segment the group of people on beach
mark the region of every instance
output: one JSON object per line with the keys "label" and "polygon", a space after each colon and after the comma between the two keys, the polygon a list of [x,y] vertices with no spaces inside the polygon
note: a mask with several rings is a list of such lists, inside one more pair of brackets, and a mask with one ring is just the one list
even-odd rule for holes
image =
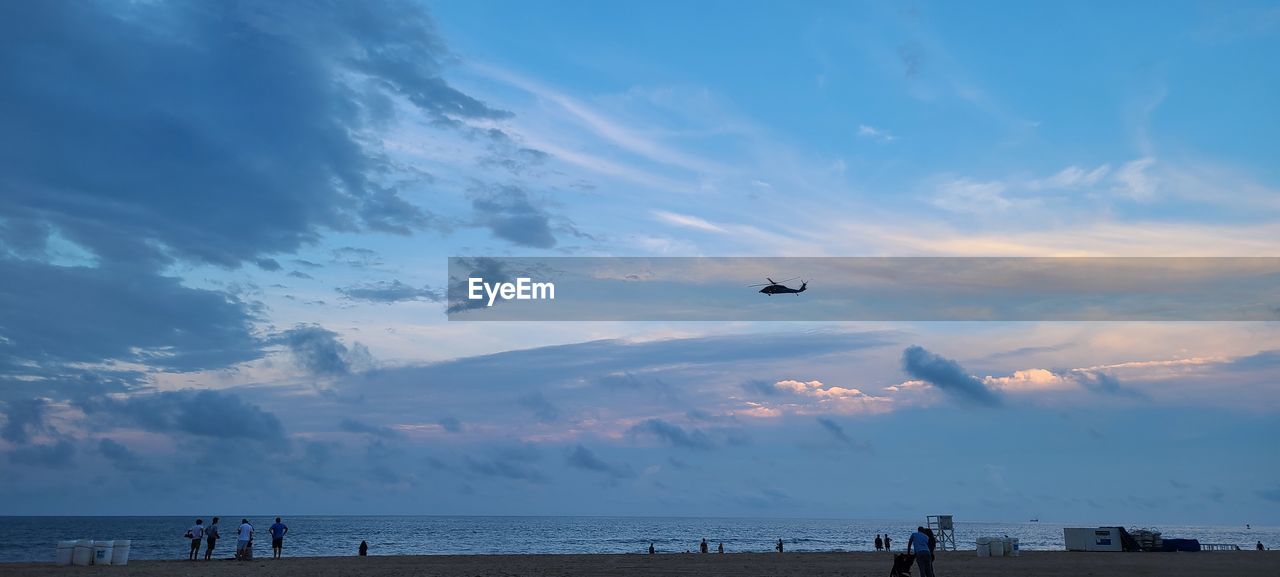
{"label": "group of people on beach", "polygon": [[[699,547],[700,553],[704,554],[709,553],[709,545],[706,539],[703,538]],[[783,553],[784,547],[783,540],[779,538],[774,548],[780,553]],[[651,543],[648,548],[648,554],[653,555],[657,553],[657,551],[654,543]],[[725,552],[724,544],[722,542],[717,545],[717,554],[724,554]],[[687,554],[690,551],[686,550]]]}
{"label": "group of people on beach", "polygon": [[[209,525],[205,526],[202,519],[196,519],[194,525],[186,532],[185,537],[191,540],[188,560],[193,561],[199,559],[199,551],[203,540],[206,545],[204,560],[210,560],[220,535],[219,526],[220,517],[213,517]],[[247,518],[243,518],[237,530],[237,544],[234,559],[239,560],[253,560],[253,547],[254,527]],[[275,517],[275,523],[268,528],[272,540],[273,558],[279,559],[282,555],[284,537],[289,530],[280,517]]]}
{"label": "group of people on beach", "polygon": [[[876,551],[892,551],[892,540],[889,534],[876,534],[874,541],[874,546]],[[922,533],[928,538],[928,551],[933,551],[936,547],[937,540],[936,536],[931,528],[922,527],[918,527],[915,533]],[[911,543],[908,541],[908,552],[911,552]]]}
{"label": "group of people on beach", "polygon": [[[895,574],[903,574],[898,572],[899,560],[903,568],[909,570],[910,564],[914,562],[920,569],[922,577],[934,577],[933,564],[937,543],[937,539],[932,529],[921,526],[909,536],[905,554],[897,556],[902,558],[895,561]],[[875,551],[887,551],[892,552],[892,539],[887,533],[882,536],[878,533],[874,540]]]}

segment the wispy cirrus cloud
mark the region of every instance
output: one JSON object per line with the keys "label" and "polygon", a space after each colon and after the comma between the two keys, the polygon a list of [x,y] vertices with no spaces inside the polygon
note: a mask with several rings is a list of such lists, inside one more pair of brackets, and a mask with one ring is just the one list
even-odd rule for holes
{"label": "wispy cirrus cloud", "polygon": [[656,210],[651,213],[659,221],[676,226],[714,233],[726,234],[729,232],[722,227],[697,216],[687,215],[668,211]]}
{"label": "wispy cirrus cloud", "polygon": [[445,296],[438,290],[425,286],[420,288],[411,286],[397,279],[393,279],[389,281],[379,281],[342,287],[336,289],[345,299],[381,303],[393,303],[420,300],[434,302],[441,302]]}
{"label": "wispy cirrus cloud", "polygon": [[472,70],[520,89],[553,104],[566,113],[573,121],[609,143],[649,161],[701,174],[719,174],[727,171],[726,167],[702,159],[686,150],[673,149],[653,138],[647,136],[644,131],[626,125],[621,121],[597,110],[567,93],[503,68],[483,63],[473,63]]}
{"label": "wispy cirrus cloud", "polygon": [[857,134],[860,137],[885,142],[892,142],[898,138],[886,129],[880,128],[865,124],[858,125]]}

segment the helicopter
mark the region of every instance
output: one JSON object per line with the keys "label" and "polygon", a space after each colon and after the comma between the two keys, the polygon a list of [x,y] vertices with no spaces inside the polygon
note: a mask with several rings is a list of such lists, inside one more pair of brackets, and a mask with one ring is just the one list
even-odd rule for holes
{"label": "helicopter", "polygon": [[774,294],[798,294],[807,290],[807,282],[803,280],[800,288],[796,289],[790,288],[782,284],[794,280],[799,277],[795,277],[778,282],[766,276],[767,283],[756,284],[747,286],[753,287],[764,286],[759,292],[771,296]]}

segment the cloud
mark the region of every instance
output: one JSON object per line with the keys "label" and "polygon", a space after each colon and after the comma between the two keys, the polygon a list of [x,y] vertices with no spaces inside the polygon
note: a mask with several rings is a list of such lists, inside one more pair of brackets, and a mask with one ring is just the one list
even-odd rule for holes
{"label": "cloud", "polygon": [[1158,179],[1148,171],[1156,162],[1155,157],[1145,157],[1124,164],[1114,175],[1116,181],[1115,190],[1120,193],[1135,200],[1146,200],[1155,196],[1158,184]]}
{"label": "cloud", "polygon": [[356,343],[350,348],[340,342],[336,333],[317,325],[300,325],[283,333],[276,339],[287,348],[298,366],[313,375],[326,376],[339,376],[349,374],[355,369],[372,364],[372,357],[363,345]]}
{"label": "cloud", "polygon": [[544,483],[548,478],[533,464],[541,458],[536,448],[531,445],[520,446],[498,449],[491,458],[476,458],[468,455],[465,459],[468,471],[486,476],[524,481],[534,483]]}
{"label": "cloud", "polygon": [[468,292],[468,281],[470,277],[482,278],[488,283],[497,283],[514,282],[517,277],[537,277],[528,270],[510,270],[504,260],[487,257],[462,257],[450,260],[449,283],[447,292],[448,304],[445,310],[450,314],[476,308],[483,308],[488,303],[481,299],[472,300],[467,298]]}
{"label": "cloud", "polygon": [[853,439],[847,434],[842,426],[830,419],[819,416],[816,420],[823,429],[838,441],[849,446],[853,444]]}
{"label": "cloud", "polygon": [[1074,384],[1069,378],[1058,372],[1045,369],[1033,368],[1034,369],[1018,370],[1008,376],[1000,377],[988,376],[983,379],[983,383],[989,387],[995,389],[1014,392],[1027,391],[1040,391],[1052,389],[1060,389],[1068,387]]}
{"label": "cloud", "polygon": [[0,277],[5,279],[5,289],[0,291],[0,326],[5,328],[4,355],[0,355],[0,377],[10,374],[48,377],[72,369],[84,370],[85,365],[115,362],[140,364],[161,370],[188,371],[219,368],[261,357],[264,344],[255,334],[253,323],[257,316],[254,307],[228,292],[190,288],[177,278],[156,275],[148,269],[106,264],[95,268],[79,266],[53,266],[31,261],[0,258]]}
{"label": "cloud", "polygon": [[889,410],[891,398],[868,395],[857,388],[830,385],[817,380],[803,381],[784,379],[772,383],[752,379],[741,386],[746,392],[765,397],[760,402],[747,401],[748,408],[734,412],[744,415],[758,417],[778,417],[785,413],[800,414],[827,413],[875,413]]}
{"label": "cloud", "polygon": [[452,433],[461,433],[463,430],[463,424],[459,419],[452,417],[446,417],[438,420],[438,424],[447,432]]}
{"label": "cloud", "polygon": [[15,464],[51,468],[67,468],[72,465],[75,449],[71,442],[64,439],[52,444],[34,445],[29,445],[10,452],[9,459]]}
{"label": "cloud", "polygon": [[281,270],[282,266],[275,259],[269,258],[261,258],[256,261],[257,266],[261,269],[265,271],[273,272]]}
{"label": "cloud", "polygon": [[561,415],[560,410],[546,398],[539,390],[522,396],[517,399],[517,403],[522,407],[530,411],[538,421],[545,423],[551,423],[559,420]]}
{"label": "cloud", "polygon": [[553,248],[557,242],[551,230],[548,214],[530,201],[525,190],[513,185],[495,185],[477,188],[472,191],[472,207],[475,213],[475,222],[480,226],[488,228],[493,235],[517,245],[533,248]]}
{"label": "cloud", "polygon": [[660,210],[655,210],[651,212],[655,218],[662,222],[676,226],[709,232],[725,234],[729,232],[724,228],[699,217]]}
{"label": "cloud", "polygon": [[1016,203],[1004,195],[1007,189],[1006,183],[998,181],[975,181],[965,178],[946,180],[939,185],[937,194],[933,199],[933,204],[942,209],[954,212],[980,214],[991,211],[1003,211],[1013,207]]}
{"label": "cloud", "polygon": [[[375,0],[350,4],[285,0],[268,4],[104,3],[76,7],[56,2],[28,6],[0,5],[0,53],[23,56],[0,59],[0,75],[13,80],[0,90],[7,111],[0,130],[21,146],[0,157],[5,192],[0,198],[0,274],[6,285],[0,293],[0,398],[33,386],[68,390],[113,380],[123,385],[124,373],[104,366],[141,366],[150,371],[189,372],[224,368],[260,358],[267,344],[254,333],[264,308],[231,292],[196,288],[165,274],[193,264],[281,271],[280,256],[314,244],[328,232],[401,234],[448,228],[443,219],[403,198],[394,174],[401,168],[382,147],[380,135],[394,115],[412,115],[453,134],[467,122],[490,122],[511,117],[450,85],[441,73],[451,57],[422,4],[405,0]],[[127,387],[147,381],[151,375],[138,370]],[[311,279],[295,269],[289,277]]]}
{"label": "cloud", "polygon": [[236,393],[207,390],[184,390],[135,394],[123,399],[100,397],[78,401],[77,405],[89,416],[109,421],[118,421],[137,426],[146,431],[160,433],[182,433],[193,437],[217,440],[245,440],[266,446],[280,448],[287,444],[285,430],[278,417],[273,413],[245,401]]}
{"label": "cloud", "polygon": [[1027,186],[1031,189],[1069,189],[1093,186],[1097,184],[1110,173],[1110,165],[1103,164],[1095,168],[1088,169],[1073,165],[1066,168],[1045,179],[1030,181]]}
{"label": "cloud", "polygon": [[887,130],[864,124],[858,126],[857,134],[860,137],[889,142],[896,140],[895,136]]}
{"label": "cloud", "polygon": [[602,460],[581,444],[577,444],[567,457],[567,463],[571,466],[576,468],[594,472],[603,473],[613,478],[634,477],[634,471],[628,466],[613,465]]}
{"label": "cloud", "polygon": [[969,374],[956,362],[933,353],[917,345],[913,345],[905,349],[902,356],[902,369],[911,377],[927,382],[937,388],[959,399],[976,404],[992,407],[1002,405],[1000,396],[987,387],[982,381]]}
{"label": "cloud", "polygon": [[743,390],[749,393],[770,397],[775,397],[783,394],[783,390],[776,386],[774,382],[758,379],[752,379],[744,382],[740,385]]}
{"label": "cloud", "polygon": [[498,143],[490,143],[488,152],[478,160],[481,167],[500,167],[515,175],[521,175],[533,168],[543,165],[551,155],[540,150],[516,146],[509,139],[503,139]]}
{"label": "cloud", "polygon": [[1123,387],[1119,378],[1096,366],[1095,368],[1059,369],[1052,370],[1036,368],[1016,371],[1011,375],[1003,377],[988,376],[982,379],[982,383],[994,390],[1018,392],[1030,392],[1079,387],[1094,393],[1145,398],[1146,397],[1137,391]]}
{"label": "cloud", "polygon": [[113,466],[122,471],[137,471],[145,469],[139,456],[133,451],[124,445],[110,438],[104,438],[99,441],[98,450]]}
{"label": "cloud", "polygon": [[366,434],[386,439],[393,439],[402,436],[396,431],[388,427],[372,425],[358,420],[348,418],[344,418],[339,423],[339,430],[350,433],[362,434]]}
{"label": "cloud", "polygon": [[[648,137],[649,130],[629,126],[605,115],[576,99],[560,91],[515,73],[488,65],[476,64],[473,69],[532,94],[544,101],[556,104],[562,110],[568,113],[572,121],[605,140],[610,148],[614,147],[634,153],[650,163],[664,164],[696,173],[719,174],[725,172],[722,166],[698,158],[687,151],[673,150]],[[556,156],[597,170],[610,163],[601,159],[593,159],[577,151],[565,150],[554,150]],[[555,148],[543,143],[542,148]],[[537,139],[529,134],[526,138]]]}
{"label": "cloud", "polygon": [[776,389],[793,394],[830,398],[841,397],[854,397],[863,395],[861,390],[827,385],[821,381],[815,380],[805,382],[794,380],[782,380],[773,384]]}
{"label": "cloud", "polygon": [[383,265],[384,263],[380,255],[375,251],[370,249],[347,246],[331,250],[331,262],[345,265],[353,268],[362,269]]}
{"label": "cloud", "polygon": [[419,365],[380,368],[377,379],[360,379],[360,391],[393,398],[402,391],[420,391],[423,384],[439,384],[439,394],[482,388],[491,393],[503,386],[516,393],[512,397],[532,397],[514,405],[526,409],[541,406],[532,390],[545,390],[568,383],[593,382],[606,375],[628,373],[645,374],[646,378],[656,377],[652,370],[662,367],[679,367],[683,370],[722,370],[726,367],[740,367],[746,363],[760,364],[864,350],[889,344],[895,333],[878,331],[856,332],[813,331],[808,332],[726,335],[636,341],[609,339],[523,349],[466,357]]}
{"label": "cloud", "polygon": [[47,402],[43,397],[33,399],[17,399],[6,402],[4,412],[6,419],[5,425],[0,431],[0,438],[15,444],[21,445],[29,442],[31,433],[44,430],[46,426],[44,418]]}
{"label": "cloud", "polygon": [[1227,364],[1228,368],[1235,370],[1251,370],[1280,368],[1280,350],[1264,350],[1254,354],[1236,358],[1232,360]]}
{"label": "cloud", "polygon": [[645,436],[655,438],[668,444],[673,447],[706,450],[710,449],[715,445],[707,433],[700,429],[694,428],[686,429],[661,419],[651,418],[642,421],[632,426],[627,430],[627,434],[634,437]]}
{"label": "cloud", "polygon": [[824,431],[825,431],[836,441],[852,449],[867,452],[871,452],[871,447],[869,443],[865,441],[855,439],[846,432],[843,426],[831,419],[823,417],[815,418]]}
{"label": "cloud", "polygon": [[1134,394],[1133,392],[1123,388],[1118,378],[1105,372],[1084,370],[1072,370],[1059,373],[1074,381],[1086,389],[1094,392],[1106,394]]}
{"label": "cloud", "polygon": [[1266,500],[1271,502],[1280,503],[1280,485],[1275,486],[1257,491],[1257,495]]}
{"label": "cloud", "polygon": [[440,291],[432,289],[427,286],[416,288],[393,279],[394,280],[359,284],[335,289],[348,300],[359,300],[378,303],[391,303],[423,300],[433,302],[439,302],[444,298]]}
{"label": "cloud", "polygon": [[[361,135],[377,127],[388,98],[402,98],[437,125],[453,126],[465,118],[496,119],[509,116],[453,88],[441,76],[442,61],[449,57],[424,8],[410,1],[388,0],[353,3],[276,2],[266,5],[155,3],[95,4],[74,8],[56,3],[0,7],[0,52],[41,56],[6,59],[0,66],[4,78],[50,80],[12,83],[4,97],[10,111],[3,132],[25,145],[0,159],[8,183],[0,213],[45,223],[106,261],[153,261],[172,257],[229,266],[270,253],[291,252],[316,240],[321,229],[348,230],[357,228],[400,233],[433,226],[432,216],[377,180],[390,161]],[[86,69],[119,71],[115,74],[84,75]],[[52,45],[38,39],[63,38]]]}
{"label": "cloud", "polygon": [[1054,345],[1052,346],[1033,346],[1021,347],[1010,350],[989,354],[986,358],[991,360],[1009,358],[1018,358],[1027,356],[1060,351],[1069,348],[1065,345]]}

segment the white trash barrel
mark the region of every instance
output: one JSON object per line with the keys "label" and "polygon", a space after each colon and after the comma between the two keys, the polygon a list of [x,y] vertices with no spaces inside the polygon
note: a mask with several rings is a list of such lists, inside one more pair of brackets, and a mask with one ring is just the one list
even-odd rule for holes
{"label": "white trash barrel", "polygon": [[131,546],[131,540],[115,540],[113,543],[113,550],[111,560],[111,565],[127,565]]}
{"label": "white trash barrel", "polygon": [[63,566],[67,565],[71,565],[76,541],[58,541],[55,560],[57,565]]}
{"label": "white trash barrel", "polygon": [[1004,541],[1001,539],[992,539],[990,542],[990,556],[995,557],[1000,557],[1004,556]]}
{"label": "white trash barrel", "polygon": [[75,542],[72,557],[72,564],[79,566],[87,566],[92,563],[93,555],[93,541],[89,540],[79,540]]}
{"label": "white trash barrel", "polygon": [[981,537],[976,540],[976,551],[978,557],[986,557],[990,556],[990,538]]}
{"label": "white trash barrel", "polygon": [[94,547],[93,564],[98,565],[110,565],[113,553],[113,541],[94,541]]}
{"label": "white trash barrel", "polygon": [[1018,538],[1011,538],[1011,550],[1007,553],[1011,556],[1016,557],[1020,555],[1020,547]]}

